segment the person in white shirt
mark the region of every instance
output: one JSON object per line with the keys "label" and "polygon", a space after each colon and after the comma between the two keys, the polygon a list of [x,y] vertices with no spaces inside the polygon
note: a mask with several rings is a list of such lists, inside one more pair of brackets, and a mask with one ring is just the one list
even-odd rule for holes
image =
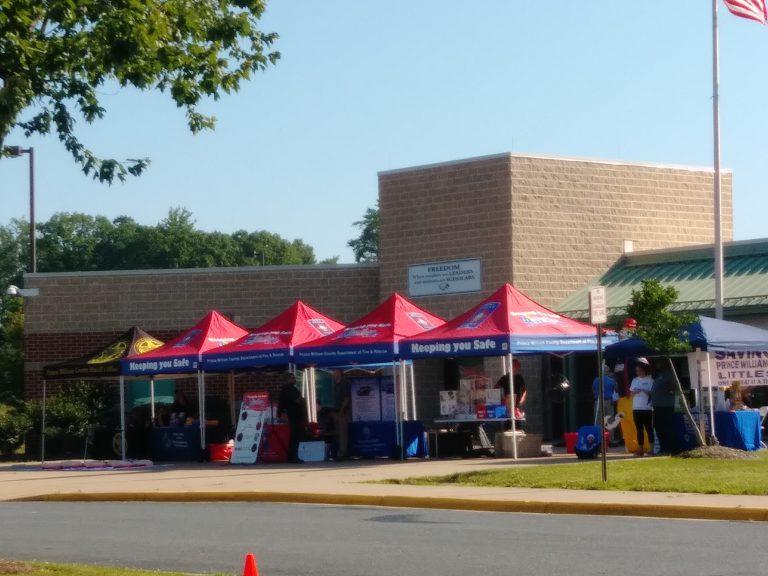
{"label": "person in white shirt", "polygon": [[651,393],[653,386],[653,380],[651,373],[650,362],[644,357],[636,358],[636,376],[632,381],[630,387],[630,392],[633,402],[633,417],[637,432],[638,449],[635,456],[643,456],[645,443],[644,432],[647,434],[649,445],[653,447],[653,416],[651,398]]}

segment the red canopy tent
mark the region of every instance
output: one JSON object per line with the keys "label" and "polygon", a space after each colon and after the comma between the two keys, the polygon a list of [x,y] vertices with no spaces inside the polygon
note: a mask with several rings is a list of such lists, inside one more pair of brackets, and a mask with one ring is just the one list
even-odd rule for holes
{"label": "red canopy tent", "polygon": [[[430,358],[466,356],[502,356],[505,360],[505,370],[512,378],[513,354],[562,353],[581,351],[596,351],[597,337],[595,327],[558,314],[542,306],[506,282],[501,288],[468,311],[438,327],[402,341],[400,353],[402,358]],[[513,437],[513,454],[517,459],[517,447],[515,418],[511,417]],[[514,416],[514,386],[510,386],[510,415]],[[615,340],[613,334],[604,339],[605,345]]]}
{"label": "red canopy tent", "polygon": [[[143,354],[129,356],[121,361],[122,374],[127,376],[169,374],[198,373],[199,411],[200,415],[201,447],[205,449],[205,383],[201,365],[201,359],[203,353],[230,343],[247,334],[245,329],[232,322],[216,311],[211,311],[196,324],[162,346]],[[121,409],[123,409],[124,383],[121,375]]]}
{"label": "red canopy tent", "polygon": [[440,326],[407,339],[401,343],[401,356],[405,358],[423,358],[469,356],[504,356],[511,354],[552,353],[582,351],[594,351],[597,343],[595,328],[552,311],[539,304],[507,282],[494,293],[466,312]]}
{"label": "red canopy tent", "polygon": [[206,371],[284,365],[292,363],[294,347],[331,334],[345,327],[342,324],[326,316],[299,300],[281,313],[259,327],[234,342],[206,352],[202,354],[203,367]]}
{"label": "red canopy tent", "polygon": [[[403,418],[408,419],[409,407],[412,419],[416,419],[413,370],[411,365],[410,380],[410,407],[408,400],[408,375],[404,363],[400,363],[399,376],[396,363],[399,358],[399,344],[404,338],[415,335],[443,324],[444,320],[417,306],[398,293],[394,293],[371,312],[334,333],[296,347],[295,356],[296,363],[308,366],[333,366],[385,364],[392,364],[396,410],[396,436],[403,455],[403,435],[402,424]],[[310,390],[314,388],[314,372],[310,369]]]}
{"label": "red canopy tent", "polygon": [[399,343],[403,339],[443,325],[444,320],[417,306],[398,293],[394,293],[371,312],[351,323],[346,327],[331,334],[296,347],[295,356],[297,363],[316,366],[338,366],[352,364],[372,364],[392,362],[399,358]]}
{"label": "red canopy tent", "polygon": [[[230,371],[229,380],[229,396],[234,421],[234,370],[293,365],[294,347],[341,330],[344,325],[324,315],[301,301],[298,301],[277,316],[234,342],[203,354],[203,371]],[[314,401],[315,391],[311,383],[306,381],[308,374],[303,374],[303,386],[308,397],[307,407],[309,420],[315,422],[316,418]]]}

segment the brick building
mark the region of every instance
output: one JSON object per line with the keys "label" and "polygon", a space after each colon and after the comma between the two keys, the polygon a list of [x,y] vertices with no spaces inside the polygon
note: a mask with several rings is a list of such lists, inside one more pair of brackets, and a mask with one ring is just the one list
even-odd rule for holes
{"label": "brick building", "polygon": [[[42,365],[83,354],[135,324],[162,339],[170,337],[190,325],[210,309],[216,309],[248,328],[262,323],[299,298],[342,322],[354,320],[396,290],[408,296],[410,266],[464,259],[479,261],[480,279],[472,292],[412,297],[417,304],[447,318],[458,314],[508,281],[551,308],[593,278],[609,269],[621,256],[629,241],[639,251],[711,243],[713,224],[711,169],[591,160],[504,154],[388,171],[379,173],[380,219],[380,252],[378,265],[293,266],[228,269],[174,270],[30,274],[25,277],[26,287],[40,288],[40,295],[27,303],[25,384],[28,397],[38,395]],[[445,361],[425,361],[416,363],[419,413],[427,420],[437,412],[437,393],[446,377]],[[732,237],[731,173],[725,173],[723,184],[725,238]],[[549,363],[530,358],[523,366],[530,382],[545,382]],[[544,386],[533,385],[529,392],[529,415],[544,413]],[[537,432],[546,426],[546,418],[534,415],[529,424]],[[501,373],[497,361],[485,362],[488,373]],[[255,379],[242,386],[259,385]]]}

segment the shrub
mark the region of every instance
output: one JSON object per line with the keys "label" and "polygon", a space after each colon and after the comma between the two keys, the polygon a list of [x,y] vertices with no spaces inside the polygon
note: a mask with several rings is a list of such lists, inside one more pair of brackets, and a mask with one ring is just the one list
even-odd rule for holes
{"label": "shrub", "polygon": [[0,453],[5,454],[12,453],[16,450],[23,444],[26,433],[32,428],[32,421],[24,406],[15,406],[4,404],[0,404]]}
{"label": "shrub", "polygon": [[[51,429],[58,429],[65,434],[81,437],[85,435],[88,427],[95,425],[112,404],[110,397],[109,387],[99,382],[80,382],[64,383],[57,395],[48,398],[46,402],[46,428]],[[41,420],[42,405],[40,401],[30,402],[30,411],[35,427],[39,429]]]}

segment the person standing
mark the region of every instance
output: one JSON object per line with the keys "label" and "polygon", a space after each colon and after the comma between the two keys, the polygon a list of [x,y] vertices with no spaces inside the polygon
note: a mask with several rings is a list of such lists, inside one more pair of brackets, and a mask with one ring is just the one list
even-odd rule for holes
{"label": "person standing", "polygon": [[645,357],[636,358],[636,377],[631,381],[630,391],[633,401],[633,417],[637,432],[638,449],[635,454],[640,457],[644,455],[645,434],[647,434],[650,448],[652,454],[654,442],[653,429],[653,416],[651,398],[653,386],[653,379],[651,375],[650,363]]}
{"label": "person standing", "polygon": [[[606,417],[613,417],[615,414],[614,402],[619,398],[616,393],[617,387],[617,383],[610,375],[610,371],[608,367],[604,365],[603,376],[603,391],[604,411]],[[594,421],[595,425],[600,425],[599,379],[599,376],[594,379],[592,386],[593,396],[595,403],[595,416]],[[615,429],[610,431],[610,442],[614,441],[615,437]]]}
{"label": "person standing", "polygon": [[[515,398],[515,417],[518,421],[524,418],[524,407],[527,397],[527,390],[525,381],[521,373],[521,363],[515,358],[513,361],[513,375],[512,379]],[[506,373],[496,382],[496,387],[502,390],[502,399],[504,406],[509,406],[509,396],[511,392],[510,387],[510,374]]]}
{"label": "person standing", "polygon": [[663,366],[657,366],[657,372],[655,377],[651,394],[651,401],[653,409],[653,427],[659,440],[661,454],[673,454],[677,453],[674,419],[676,396],[676,388],[673,374],[667,363]]}
{"label": "person standing", "polygon": [[306,426],[307,418],[304,401],[299,390],[295,386],[294,380],[283,385],[280,391],[278,406],[278,415],[284,415],[288,419],[290,430],[290,439],[288,457],[289,462],[294,463],[300,463],[301,461],[298,457],[298,451],[299,443],[304,439],[306,432]]}
{"label": "person standing", "polygon": [[337,447],[335,460],[340,461],[349,458],[349,426],[351,419],[351,392],[350,387],[341,370],[334,370],[333,374],[334,390],[336,394],[337,415],[336,419],[337,439]]}

